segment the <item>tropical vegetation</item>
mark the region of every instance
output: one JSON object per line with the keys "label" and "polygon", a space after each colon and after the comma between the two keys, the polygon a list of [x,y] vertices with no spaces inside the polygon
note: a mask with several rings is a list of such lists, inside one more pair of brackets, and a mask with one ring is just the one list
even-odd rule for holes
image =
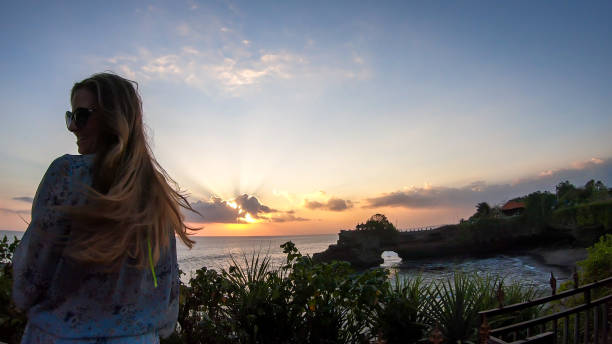
{"label": "tropical vegetation", "polygon": [[576,187],[568,181],[563,181],[556,185],[556,193],[537,191],[521,197],[515,198],[509,201],[522,202],[525,206],[525,210],[519,218],[512,216],[505,216],[502,211],[502,204],[491,206],[486,202],[476,204],[476,212],[466,222],[470,224],[494,219],[523,221],[533,225],[555,225],[579,227],[596,226],[602,226],[606,229],[612,229],[612,189],[608,188],[600,181],[589,180],[583,187]]}
{"label": "tropical vegetation", "polygon": [[[427,283],[419,276],[408,278],[389,278],[388,271],[379,268],[361,272],[354,271],[347,262],[318,263],[300,253],[291,241],[281,245],[286,255],[286,263],[277,269],[271,266],[269,257],[256,254],[233,257],[229,268],[219,272],[205,268],[198,269],[187,285],[181,284],[178,325],[174,333],[161,343],[370,343],[374,342],[397,343],[426,343],[433,328],[438,328],[447,342],[472,342],[476,340],[479,323],[478,311],[498,307],[497,293],[501,284],[506,304],[522,302],[542,296],[539,290],[516,283],[505,284],[501,277],[483,274],[456,272],[452,277]],[[6,237],[0,243],[0,257],[4,264],[0,278],[2,304],[0,310],[0,340],[18,344],[26,322],[25,316],[16,311],[10,300],[11,281],[10,262],[18,240],[8,244]],[[582,281],[587,282],[612,275],[612,235],[607,235],[589,250],[589,258],[580,263]],[[490,324],[496,327],[533,318],[549,311],[538,307],[518,313],[490,319]]]}
{"label": "tropical vegetation", "polygon": [[[161,343],[246,343],[420,343],[427,342],[429,334],[437,328],[448,342],[476,342],[479,323],[478,311],[496,307],[498,290],[502,289],[507,304],[532,300],[540,295],[538,290],[515,283],[507,285],[500,276],[458,272],[448,278],[427,283],[419,276],[391,279],[387,270],[378,268],[357,272],[346,261],[316,262],[309,256],[302,255],[291,241],[281,246],[287,259],[281,267],[271,267],[270,257],[255,254],[232,257],[229,268],[218,271],[202,267],[186,285],[181,283],[178,324],[174,333]],[[553,223],[576,226],[589,225],[611,228],[612,222],[610,190],[602,183],[590,181],[582,188],[575,187],[568,182],[558,184],[556,193],[536,192],[520,198],[526,205],[524,214],[508,220],[501,211],[501,206],[491,206],[483,202],[478,204],[476,214],[459,226],[465,233],[466,240],[493,242],[499,234],[491,224],[505,221],[506,226],[529,229],[532,224]],[[27,320],[24,314],[18,312],[11,301],[12,259],[18,240],[9,243],[6,236],[0,242],[0,341],[19,343]],[[579,263],[581,284],[612,275],[612,235],[608,234],[588,250],[588,259]],[[391,239],[399,233],[383,214],[378,214],[356,227],[358,231]],[[557,303],[550,309],[536,308],[488,320],[491,325],[497,327],[514,322],[526,320],[570,304]],[[483,233],[488,233],[489,238],[483,238]],[[561,289],[570,287],[566,283]],[[488,227],[486,232],[479,230]]]}

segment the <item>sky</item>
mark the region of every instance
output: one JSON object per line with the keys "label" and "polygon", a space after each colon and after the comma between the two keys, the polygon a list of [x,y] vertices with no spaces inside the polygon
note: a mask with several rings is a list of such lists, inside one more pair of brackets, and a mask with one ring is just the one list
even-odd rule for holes
{"label": "sky", "polygon": [[204,227],[197,235],[292,235],[332,233],[351,228],[380,212],[401,229],[455,223],[474,214],[476,203],[483,201],[496,205],[537,190],[550,191],[563,179],[580,186],[592,178],[612,187],[612,2],[450,1],[319,2],[143,1],[20,2],[3,3],[0,17],[0,229],[25,230],[35,190],[52,160],[65,154],[77,154],[76,138],[66,130],[63,115],[70,108],[69,93],[73,84],[97,72],[111,71],[138,82],[147,131],[155,157],[205,217],[185,212],[187,224]]}

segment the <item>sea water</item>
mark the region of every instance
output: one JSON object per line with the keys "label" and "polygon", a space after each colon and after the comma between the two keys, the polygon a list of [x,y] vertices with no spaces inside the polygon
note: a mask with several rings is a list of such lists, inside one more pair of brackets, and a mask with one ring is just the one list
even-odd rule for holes
{"label": "sea water", "polygon": [[[177,258],[180,269],[186,274],[181,276],[182,283],[187,284],[196,271],[203,267],[216,270],[227,269],[232,263],[232,257],[241,267],[245,265],[244,258],[250,260],[253,255],[269,256],[271,267],[275,268],[283,265],[286,261],[286,255],[282,253],[280,245],[291,240],[303,255],[311,255],[325,250],[331,244],[336,243],[339,235],[331,234],[329,235],[273,236],[212,237],[194,236],[189,237],[196,242],[190,249],[177,237]],[[570,277],[571,272],[566,269],[546,265],[529,256],[521,256],[499,255],[486,258],[452,259],[454,258],[411,261],[402,261],[395,252],[383,252],[381,257],[385,260],[381,267],[388,269],[392,279],[396,274],[400,277],[411,277],[419,275],[427,282],[452,277],[454,272],[459,271],[474,273],[481,275],[491,274],[503,277],[506,284],[517,282],[527,286],[533,286],[543,291],[549,289],[550,272],[554,273],[559,285]],[[6,235],[11,243],[13,237],[21,238],[24,232],[20,231],[0,231],[0,238]]]}

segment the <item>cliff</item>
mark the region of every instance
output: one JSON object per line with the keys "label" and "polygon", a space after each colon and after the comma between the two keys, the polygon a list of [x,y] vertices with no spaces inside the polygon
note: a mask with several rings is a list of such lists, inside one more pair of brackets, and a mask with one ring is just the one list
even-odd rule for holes
{"label": "cliff", "polygon": [[415,232],[376,232],[364,230],[341,230],[337,244],[330,245],[326,251],[314,254],[313,259],[317,261],[341,260],[350,262],[355,268],[366,268],[379,266],[383,261],[381,254],[385,251],[394,251],[404,260],[408,260],[463,256],[478,256],[532,250],[536,248],[585,247],[592,245],[606,230],[603,226],[585,227],[586,228],[541,226],[527,223],[520,218],[492,219],[472,224],[450,225],[427,231]]}

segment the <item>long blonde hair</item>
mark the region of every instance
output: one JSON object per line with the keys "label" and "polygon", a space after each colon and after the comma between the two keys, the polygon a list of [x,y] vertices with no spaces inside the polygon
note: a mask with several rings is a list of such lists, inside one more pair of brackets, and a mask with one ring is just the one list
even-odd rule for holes
{"label": "long blonde hair", "polygon": [[96,109],[101,116],[101,130],[93,166],[92,186],[85,186],[88,203],[80,206],[63,207],[72,223],[72,231],[63,254],[79,262],[104,266],[106,271],[117,271],[126,253],[136,267],[142,269],[147,267],[147,239],[150,239],[154,265],[160,259],[160,251],[168,249],[170,236],[174,232],[190,249],[195,242],[188,237],[187,230],[201,230],[184,224],[184,217],[180,210],[181,207],[197,213],[172,179],[155,159],[147,142],[143,124],[142,102],[134,82],[110,73],[99,73],[75,84],[71,92],[71,101],[79,88],[91,91],[97,100]]}

